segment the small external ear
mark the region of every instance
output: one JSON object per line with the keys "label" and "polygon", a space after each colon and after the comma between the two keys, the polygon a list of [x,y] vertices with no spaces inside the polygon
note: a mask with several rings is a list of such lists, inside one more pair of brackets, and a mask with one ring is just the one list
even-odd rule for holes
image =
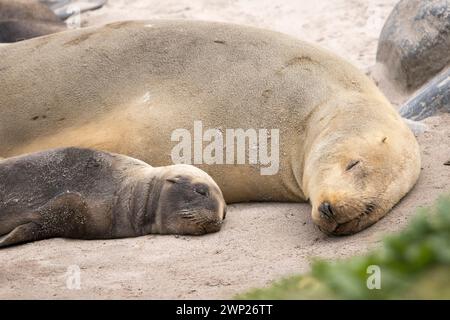
{"label": "small external ear", "polygon": [[346,171],[350,171],[353,168],[360,163],[360,160],[351,160],[347,165],[345,169]]}
{"label": "small external ear", "polygon": [[385,143],[387,141],[387,137],[383,137],[382,142],[383,143]]}
{"label": "small external ear", "polygon": [[190,179],[186,177],[182,176],[176,176],[174,177],[166,178],[166,181],[171,183],[180,184],[185,184],[190,182]]}
{"label": "small external ear", "polygon": [[166,178],[166,181],[173,183],[180,183],[181,181],[181,177],[177,176],[177,177]]}

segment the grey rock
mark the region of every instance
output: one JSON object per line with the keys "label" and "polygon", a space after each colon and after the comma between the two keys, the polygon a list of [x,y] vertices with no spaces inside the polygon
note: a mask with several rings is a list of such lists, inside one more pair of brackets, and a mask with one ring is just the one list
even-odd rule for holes
{"label": "grey rock", "polygon": [[82,13],[87,11],[99,9],[106,4],[107,0],[81,0],[83,1],[75,0],[39,0],[48,6],[60,18],[64,20],[68,18],[77,13]]}
{"label": "grey rock", "polygon": [[386,76],[398,84],[405,91],[410,92],[417,89],[450,64],[450,0],[402,0],[396,6],[388,18],[381,33],[377,53],[377,62],[386,65]]}
{"label": "grey rock", "polygon": [[419,90],[400,108],[399,113],[405,118],[413,120],[422,120],[435,114],[439,111],[450,112],[450,67],[442,72]]}

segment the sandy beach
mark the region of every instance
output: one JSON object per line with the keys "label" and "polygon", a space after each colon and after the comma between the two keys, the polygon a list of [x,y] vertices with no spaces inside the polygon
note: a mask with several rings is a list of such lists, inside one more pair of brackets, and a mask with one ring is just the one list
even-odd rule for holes
{"label": "sandy beach", "polygon": [[[133,239],[92,241],[52,239],[0,250],[1,269],[0,274],[0,298],[19,299],[25,298],[58,299],[63,298],[112,299],[129,298],[154,299],[226,299],[252,288],[264,286],[282,277],[307,271],[312,258],[318,257],[330,259],[343,258],[362,253],[377,246],[384,234],[397,232],[405,226],[418,207],[430,205],[439,195],[450,191],[450,166],[443,164],[450,160],[450,114],[440,114],[424,121],[429,129],[417,136],[422,152],[422,174],[416,186],[386,217],[371,227],[353,236],[336,238],[324,235],[313,225],[308,204],[260,203],[230,205],[224,228],[218,233],[197,237],[151,235]],[[170,0],[166,1],[142,0],[111,0],[102,9],[82,14],[82,26],[91,26],[119,20],[148,19],[196,19],[229,22],[275,30],[315,43],[336,53],[366,72],[374,65],[378,39],[383,23],[398,0],[318,0],[314,1],[296,0]],[[72,288],[66,284],[74,267],[80,269],[80,289]]]}

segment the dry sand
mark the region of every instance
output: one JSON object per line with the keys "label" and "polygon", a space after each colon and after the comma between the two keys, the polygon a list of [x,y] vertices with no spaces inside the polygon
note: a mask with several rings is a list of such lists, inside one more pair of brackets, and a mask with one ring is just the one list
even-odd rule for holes
{"label": "dry sand", "polygon": [[[377,245],[382,234],[397,232],[403,228],[417,207],[430,204],[441,194],[450,190],[450,166],[443,166],[450,158],[450,115],[446,114],[427,119],[429,130],[418,137],[423,153],[423,170],[419,181],[413,191],[382,220],[372,227],[354,236],[338,238],[326,237],[312,225],[309,204],[244,204],[231,206],[222,232],[201,237],[147,236],[133,239],[98,241],[82,241],[53,239],[0,250],[0,298],[229,298],[248,289],[266,285],[282,276],[307,271],[311,257],[342,258],[364,252]],[[83,15],[85,25],[100,24],[114,20],[164,18],[186,18],[234,22],[278,30],[321,45],[332,50],[365,70],[374,64],[378,34],[396,0],[302,0],[298,1],[274,0],[211,1],[195,0],[178,1],[128,0],[109,0],[109,4],[103,9]],[[77,265],[81,270],[81,290],[71,290],[66,287],[67,267]]]}

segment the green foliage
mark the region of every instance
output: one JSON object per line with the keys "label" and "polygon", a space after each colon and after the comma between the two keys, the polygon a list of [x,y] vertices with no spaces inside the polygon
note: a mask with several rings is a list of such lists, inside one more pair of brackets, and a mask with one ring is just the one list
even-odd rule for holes
{"label": "green foliage", "polygon": [[[329,262],[320,260],[313,262],[311,272],[306,275],[296,276],[284,279],[274,284],[270,288],[257,289],[237,297],[241,299],[408,299],[445,298],[450,299],[450,196],[440,198],[433,208],[422,209],[405,230],[399,234],[390,236],[385,239],[381,248],[361,257],[354,257],[345,261]],[[367,285],[368,277],[372,274],[368,273],[368,266],[379,266],[381,273],[381,288],[370,290]]]}

